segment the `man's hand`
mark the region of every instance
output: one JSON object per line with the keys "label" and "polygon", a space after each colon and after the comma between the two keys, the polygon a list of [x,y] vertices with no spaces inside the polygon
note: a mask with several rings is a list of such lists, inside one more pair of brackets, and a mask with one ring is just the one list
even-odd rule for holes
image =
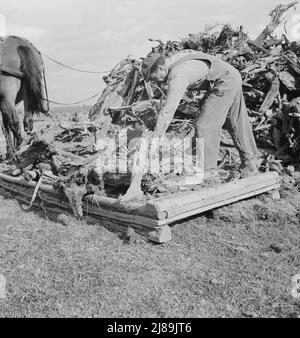
{"label": "man's hand", "polygon": [[154,132],[153,133],[153,138],[163,138],[165,135],[165,131],[161,128],[159,127],[161,126],[156,126],[156,128]]}

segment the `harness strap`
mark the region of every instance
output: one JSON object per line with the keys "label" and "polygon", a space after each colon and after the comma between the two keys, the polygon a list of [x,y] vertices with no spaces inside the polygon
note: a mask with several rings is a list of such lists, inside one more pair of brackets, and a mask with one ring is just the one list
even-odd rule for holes
{"label": "harness strap", "polygon": [[0,64],[0,73],[6,73],[10,75],[14,76],[18,78],[23,78],[23,73],[19,71],[6,66]]}

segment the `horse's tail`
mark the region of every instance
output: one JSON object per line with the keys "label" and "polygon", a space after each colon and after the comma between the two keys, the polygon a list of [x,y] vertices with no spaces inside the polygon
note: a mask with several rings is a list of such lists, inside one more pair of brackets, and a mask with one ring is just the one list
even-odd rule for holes
{"label": "horse's tail", "polygon": [[42,82],[43,78],[42,72],[37,62],[34,54],[30,48],[26,46],[18,46],[18,52],[21,59],[21,70],[23,74],[23,80],[26,87],[26,94],[28,102],[29,108],[33,113],[46,113],[47,109],[44,106],[43,90],[43,86]]}

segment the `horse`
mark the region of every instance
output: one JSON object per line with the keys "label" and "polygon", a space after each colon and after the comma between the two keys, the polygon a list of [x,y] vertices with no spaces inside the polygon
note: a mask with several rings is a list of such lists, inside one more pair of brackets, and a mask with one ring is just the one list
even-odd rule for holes
{"label": "horse", "polygon": [[22,130],[17,111],[15,106],[23,101],[24,107],[24,118],[23,123],[25,132],[30,133],[33,129],[33,115],[48,112],[44,106],[43,83],[44,69],[44,65],[41,53],[36,48],[33,44],[23,38],[14,36],[7,37],[0,37],[0,110],[2,114],[2,127],[6,141],[7,158],[12,158],[15,150],[19,148],[22,143]]}

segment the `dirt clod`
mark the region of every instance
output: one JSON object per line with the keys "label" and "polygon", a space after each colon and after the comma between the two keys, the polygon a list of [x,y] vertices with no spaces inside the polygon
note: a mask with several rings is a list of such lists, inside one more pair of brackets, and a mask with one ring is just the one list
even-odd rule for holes
{"label": "dirt clod", "polygon": [[270,246],[270,250],[278,254],[283,253],[281,252],[285,249],[284,245],[280,244],[273,244]]}

